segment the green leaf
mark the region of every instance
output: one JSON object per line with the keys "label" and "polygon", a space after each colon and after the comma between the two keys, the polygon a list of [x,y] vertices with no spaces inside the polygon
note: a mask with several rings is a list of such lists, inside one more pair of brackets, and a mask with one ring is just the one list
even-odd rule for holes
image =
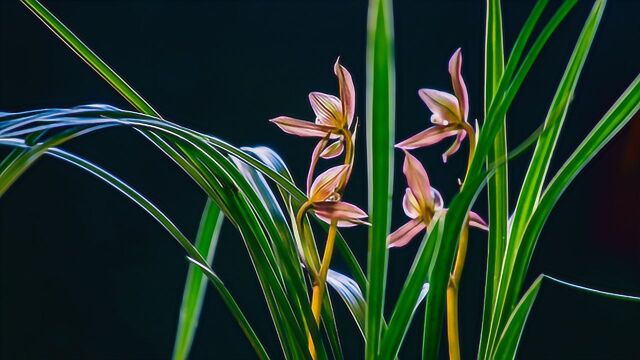
{"label": "green leaf", "polygon": [[[482,329],[478,358],[484,358],[489,334],[488,327],[492,312],[493,300],[500,270],[507,236],[507,223],[509,215],[508,202],[508,170],[507,162],[497,168],[494,176],[489,179],[487,187],[489,218],[489,226],[487,260],[487,269],[485,286]],[[503,36],[501,5],[499,0],[486,0],[485,65],[485,71],[484,106],[485,118],[495,95],[504,70]],[[505,158],[507,153],[506,118],[502,118],[493,146],[488,153],[487,160],[488,165]],[[424,353],[423,359],[427,358]]]}
{"label": "green leaf", "polygon": [[535,247],[541,231],[552,210],[562,194],[579,173],[595,156],[640,110],[640,74],[626,90],[586,137],[561,168],[550,182],[543,194],[538,205],[529,222],[522,239],[522,244],[515,261],[519,265],[514,268],[513,275],[514,288],[521,287]]}
{"label": "green leaf", "polygon": [[544,130],[538,140],[514,213],[503,267],[494,306],[494,314],[491,324],[494,338],[504,325],[508,315],[514,307],[519,295],[521,288],[517,282],[515,287],[511,279],[515,268],[521,268],[516,270],[525,273],[529,262],[516,261],[521,246],[522,234],[527,223],[538,202],[543,183],[560,130],[565,117],[579,77],[604,9],[605,1],[597,1],[594,6],[588,18],[577,42],[546,118]]}
{"label": "green leaf", "polygon": [[[166,229],[178,242],[186,251],[190,259],[200,259],[199,264],[205,264],[204,259],[200,253],[166,215],[152,203],[127,184],[110,173],[92,163],[65,151],[55,148],[47,148],[46,152],[51,155],[74,165],[94,175],[126,196],[148,213]],[[256,350],[258,356],[262,359],[268,359],[266,352],[249,324],[242,314],[234,300],[216,276],[213,280],[216,290],[220,293],[223,299],[238,321],[243,330]],[[13,139],[1,139],[0,144],[10,146],[23,148],[26,145],[21,140]]]}
{"label": "green leaf", "polygon": [[208,278],[221,295],[233,315],[240,325],[242,330],[249,340],[259,359],[269,359],[268,355],[241,310],[224,284],[214,272],[204,264],[190,258],[187,259],[199,268]]}
{"label": "green leaf", "polygon": [[522,335],[525,324],[541,285],[542,276],[539,276],[522,298],[513,311],[496,345],[496,348],[491,358],[503,360],[510,359],[515,359],[516,354],[519,342]]}
{"label": "green leaf", "polygon": [[46,8],[38,0],[21,0],[22,3],[31,11],[48,27],[70,48],[85,62],[93,69],[139,111],[152,116],[160,117],[160,115],[128,84],[101,59],[90,49],[69,29]]}
{"label": "green leaf", "polygon": [[369,287],[366,294],[368,307],[365,328],[365,359],[374,360],[380,350],[381,329],[383,325],[388,253],[387,244],[387,237],[390,227],[391,205],[393,186],[393,153],[395,122],[395,73],[393,49],[393,21],[391,0],[369,0],[367,54],[367,102],[366,133],[367,141],[369,214],[372,225],[369,230],[368,257],[368,271]]}
{"label": "green leaf", "polygon": [[[198,270],[195,265],[190,265],[186,279],[175,342],[174,346],[173,359],[178,360],[187,359],[190,351],[197,327],[206,290],[206,280],[202,271]],[[224,217],[221,211],[210,198],[208,198],[200,220],[200,224],[196,238],[195,248],[202,254],[206,254],[207,263],[211,266],[218,240],[222,223]]]}

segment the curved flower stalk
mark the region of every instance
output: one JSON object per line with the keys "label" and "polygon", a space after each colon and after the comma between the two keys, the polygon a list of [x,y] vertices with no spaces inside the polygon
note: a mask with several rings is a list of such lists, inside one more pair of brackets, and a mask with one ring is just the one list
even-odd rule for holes
{"label": "curved flower stalk", "polygon": [[[328,271],[333,251],[337,227],[345,227],[368,223],[364,219],[368,216],[363,210],[352,204],[340,200],[350,176],[353,165],[354,153],[355,126],[353,124],[355,109],[355,91],[351,75],[346,68],[341,65],[338,58],[334,66],[334,72],[339,82],[339,97],[318,92],[311,92],[308,97],[316,118],[314,122],[306,121],[286,116],[280,116],[270,120],[288,134],[304,137],[316,137],[321,139],[314,148],[311,159],[306,183],[308,200],[301,206],[296,215],[297,229],[302,229],[302,221],[307,211],[311,210],[322,220],[330,224],[319,273],[313,273],[312,312],[318,326]],[[312,181],[319,158],[332,159],[344,153],[343,165],[333,167],[325,171]],[[309,353],[316,359],[315,345],[309,334],[308,339]],[[304,233],[299,233],[300,238],[304,237]]]}
{"label": "curved flower stalk", "polygon": [[[448,210],[443,207],[443,200],[440,194],[435,188],[431,187],[429,179],[426,171],[422,164],[412,155],[404,150],[405,156],[403,167],[403,171],[407,180],[408,187],[405,190],[405,194],[403,198],[403,208],[405,213],[411,220],[389,235],[388,242],[388,247],[401,247],[406,245],[419,233],[424,229],[429,229],[429,226],[438,218]],[[489,230],[486,223],[476,212],[469,212],[469,225],[484,230]]]}
{"label": "curved flower stalk", "polygon": [[442,156],[444,163],[451,156],[457,152],[463,140],[468,134],[470,142],[470,153],[472,153],[476,143],[474,128],[467,122],[469,106],[467,89],[461,72],[462,62],[462,55],[460,47],[454,53],[449,61],[448,68],[450,74],[455,95],[434,89],[421,89],[417,92],[432,113],[431,122],[435,125],[397,144],[396,147],[407,150],[429,146],[438,143],[444,139],[452,136],[456,137],[452,145]]}

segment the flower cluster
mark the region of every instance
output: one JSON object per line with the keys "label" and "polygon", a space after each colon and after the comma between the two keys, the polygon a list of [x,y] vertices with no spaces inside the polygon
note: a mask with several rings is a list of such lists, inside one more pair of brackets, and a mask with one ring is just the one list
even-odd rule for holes
{"label": "flower cluster", "polygon": [[[400,247],[406,245],[419,233],[424,229],[428,229],[433,222],[447,210],[443,205],[443,200],[439,192],[431,186],[426,170],[416,157],[410,154],[407,150],[429,146],[438,143],[447,137],[456,136],[453,144],[443,155],[444,163],[452,155],[457,152],[463,140],[468,134],[471,143],[469,161],[472,159],[475,139],[474,131],[467,121],[468,113],[468,93],[461,73],[462,59],[461,50],[457,49],[449,61],[449,70],[455,95],[437,90],[431,89],[420,89],[418,94],[432,112],[431,119],[433,126],[397,144],[396,147],[402,149],[405,155],[403,170],[408,186],[405,191],[403,202],[403,210],[411,220],[389,235],[388,240],[388,247]],[[487,230],[487,224],[477,213],[469,212],[469,225],[482,229]]]}
{"label": "flower cluster", "polygon": [[[299,216],[311,208],[319,218],[328,223],[335,221],[338,226],[352,226],[358,224],[367,224],[363,219],[367,217],[366,213],[355,205],[342,201],[342,193],[349,179],[353,165],[355,130],[354,120],[355,106],[355,92],[352,77],[345,67],[341,65],[338,58],[334,66],[334,72],[339,82],[339,97],[319,92],[310,92],[309,101],[316,117],[314,122],[302,120],[286,116],[281,116],[270,120],[286,133],[303,137],[314,137],[320,139],[313,152],[307,178],[307,201],[300,209]],[[344,164],[330,168],[313,180],[315,168],[319,159],[331,159],[345,153]]]}

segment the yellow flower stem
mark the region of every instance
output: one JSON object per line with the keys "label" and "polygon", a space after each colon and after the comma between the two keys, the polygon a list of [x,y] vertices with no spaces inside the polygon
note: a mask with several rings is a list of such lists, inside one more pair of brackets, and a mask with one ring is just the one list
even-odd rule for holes
{"label": "yellow flower stem", "polygon": [[[464,224],[460,237],[453,270],[449,280],[446,296],[447,296],[447,329],[449,353],[450,360],[461,360],[459,332],[458,309],[458,298],[460,283],[465,262],[468,244],[468,224]],[[475,134],[474,130],[467,122],[463,122],[463,127],[469,138],[469,154],[467,170],[465,176],[466,181],[475,150]]]}
{"label": "yellow flower stem", "polygon": [[[326,290],[326,279],[333,252],[337,230],[337,220],[333,219],[329,228],[321,265],[319,272],[314,280],[311,306],[313,315],[318,327],[320,323],[320,318],[325,288]],[[345,154],[344,165],[353,165],[353,142],[351,134],[348,129],[341,130],[345,147]],[[349,175],[350,177],[351,167],[337,186],[336,192],[340,194],[342,193],[347,182]],[[308,347],[313,360],[317,359],[317,355],[313,341],[309,332],[308,337]]]}

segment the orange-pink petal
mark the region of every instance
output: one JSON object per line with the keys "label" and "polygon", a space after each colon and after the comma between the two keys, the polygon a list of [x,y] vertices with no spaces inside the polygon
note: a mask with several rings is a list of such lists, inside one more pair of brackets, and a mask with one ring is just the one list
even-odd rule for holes
{"label": "orange-pink petal", "polygon": [[310,202],[314,203],[324,201],[333,195],[342,178],[345,174],[349,167],[349,165],[342,165],[333,167],[320,174],[314,181],[310,187],[308,197]]}
{"label": "orange-pink petal", "polygon": [[448,124],[461,122],[461,119],[458,101],[456,97],[448,93],[432,89],[420,89],[418,93],[421,98],[435,116],[436,122],[443,125]]}
{"label": "orange-pink petal", "polygon": [[270,120],[286,133],[303,137],[324,137],[331,132],[335,130],[335,128],[330,126],[316,124],[306,121],[285,116],[281,116]]}
{"label": "orange-pink petal", "polygon": [[365,220],[361,220],[366,218],[367,214],[360,208],[352,204],[341,201],[327,201],[315,203],[313,207],[316,214],[319,218],[328,223],[332,220],[337,220],[337,225],[340,227],[348,227],[360,224],[368,224]]}
{"label": "orange-pink petal", "polygon": [[431,188],[428,176],[426,171],[419,160],[405,150],[405,160],[403,166],[403,171],[407,180],[408,185],[416,199],[422,209],[433,208],[433,201],[431,193]]}
{"label": "orange-pink petal", "polygon": [[309,95],[309,100],[312,108],[316,116],[316,124],[325,125],[336,127],[340,127],[341,109],[342,106],[340,101],[337,97],[319,92],[311,92]]}
{"label": "orange-pink petal", "polygon": [[487,231],[489,230],[488,225],[482,217],[476,213],[470,210],[469,215],[469,225],[477,228],[483,230]]}
{"label": "orange-pink petal", "polygon": [[437,126],[433,126],[397,144],[396,147],[402,149],[409,150],[429,146],[437,143],[448,137],[456,135],[461,130],[459,130],[452,126],[447,127]]}
{"label": "orange-pink petal", "polygon": [[462,57],[461,50],[459,47],[454,53],[450,59],[448,68],[452,81],[454,92],[458,100],[459,106],[459,113],[463,115],[462,121],[466,121],[468,114],[468,95],[466,86],[462,76],[461,70],[462,64]]}
{"label": "orange-pink petal", "polygon": [[406,245],[418,234],[427,227],[421,219],[413,219],[405,224],[389,235],[387,240],[389,248],[397,247],[401,247]]}
{"label": "orange-pink petal", "polygon": [[340,98],[342,105],[342,113],[344,114],[347,128],[350,127],[354,117],[355,109],[355,91],[352,77],[348,70],[339,63],[339,57],[334,66],[334,72],[338,78],[340,91]]}

